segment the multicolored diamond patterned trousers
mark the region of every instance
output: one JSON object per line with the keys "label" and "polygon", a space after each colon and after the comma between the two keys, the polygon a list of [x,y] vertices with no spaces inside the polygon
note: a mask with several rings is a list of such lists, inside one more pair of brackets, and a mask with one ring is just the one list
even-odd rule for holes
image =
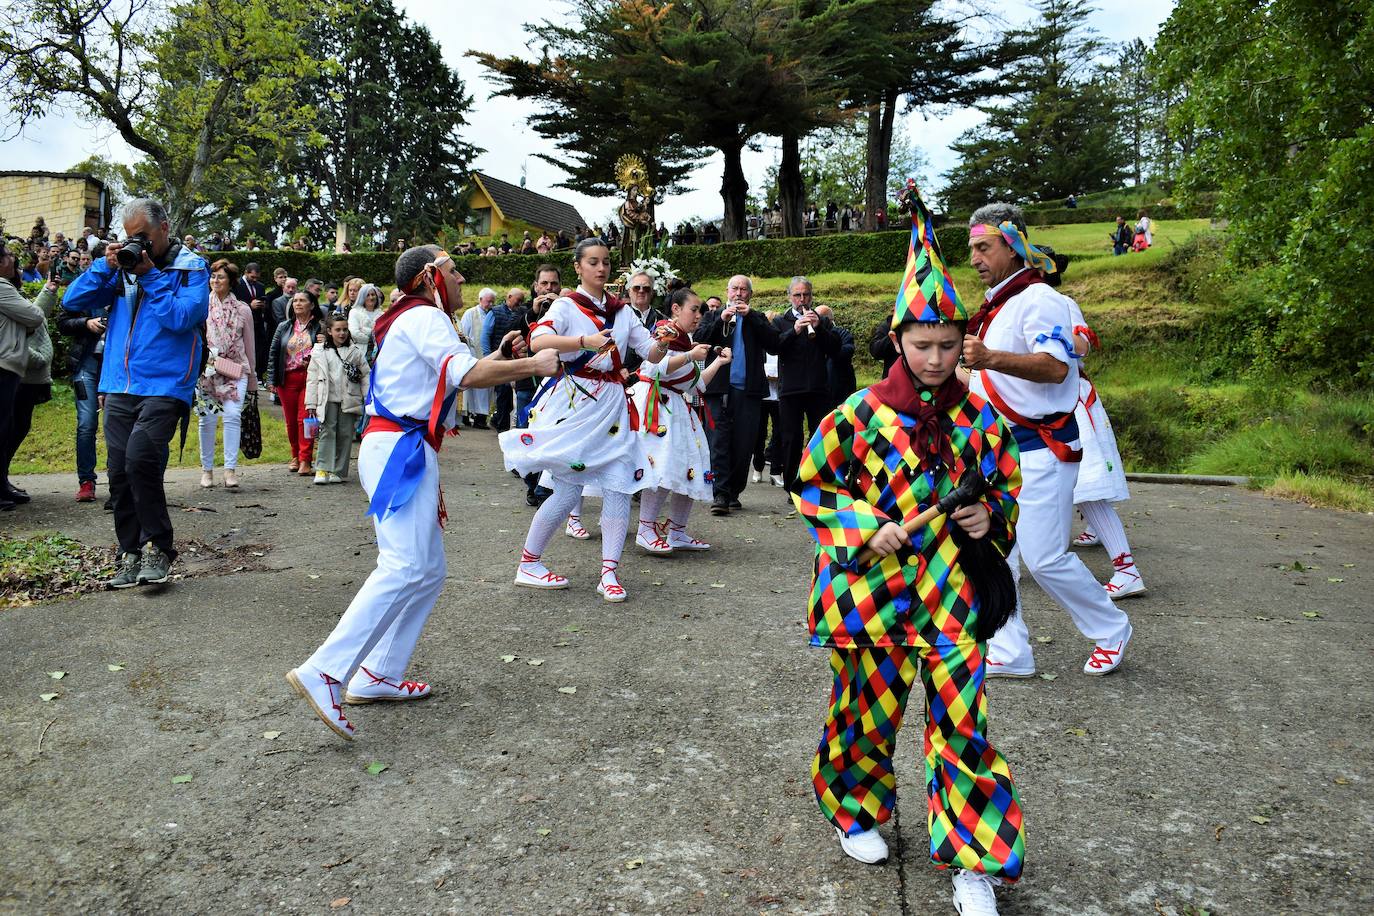
{"label": "multicolored diamond patterned trousers", "polygon": [[890,819],[897,796],[891,753],[918,671],[925,691],[927,720],[924,744],[931,860],[941,867],[957,866],[1014,881],[1020,876],[1024,858],[1024,837],[1020,802],[1007,763],[987,741],[983,658],[979,644],[943,641],[940,646],[843,649],[831,650],[834,683],[828,717],[812,768],[813,785],[823,814],[847,835],[872,828]]}

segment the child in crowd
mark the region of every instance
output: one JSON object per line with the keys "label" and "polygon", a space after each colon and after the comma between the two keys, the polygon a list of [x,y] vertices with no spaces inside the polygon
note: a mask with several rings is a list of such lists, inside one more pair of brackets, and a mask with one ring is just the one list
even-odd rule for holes
{"label": "child in crowd", "polygon": [[315,345],[309,364],[305,399],[306,415],[319,420],[314,484],[342,483],[347,476],[352,443],[357,417],[363,412],[363,393],[368,384],[369,368],[363,348],[352,342],[348,318],[337,314],[329,321],[325,342]]}
{"label": "child in crowd", "polygon": [[[876,828],[890,818],[897,799],[892,750],[914,686],[924,691],[924,773],[930,860],[953,870],[954,904],[960,913],[996,914],[994,886],[1019,878],[1025,854],[1021,807],[1007,763],[987,739],[987,702],[984,690],[986,640],[999,623],[965,571],[965,553],[978,552],[972,541],[984,538],[1004,557],[1013,541],[1020,481],[1017,446],[1006,425],[986,402],[967,391],[956,375],[968,316],[940,259],[924,207],[914,221],[906,278],[890,325],[897,361],[883,381],[855,393],[821,422],[802,460],[792,496],[817,545],[808,619],[812,646],[830,648],[833,689],[811,775],[816,796],[846,855],[872,865],[888,859],[887,845]],[[910,533],[902,525],[955,489],[970,474],[987,481],[984,497]]]}

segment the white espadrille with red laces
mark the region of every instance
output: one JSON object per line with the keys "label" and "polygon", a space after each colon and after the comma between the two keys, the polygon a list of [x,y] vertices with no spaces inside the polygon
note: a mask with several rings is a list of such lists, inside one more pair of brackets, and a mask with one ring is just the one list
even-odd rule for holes
{"label": "white espadrille with red laces", "polygon": [[1108,674],[1120,667],[1124,658],[1124,650],[1134,632],[1128,624],[1127,632],[1124,638],[1111,644],[1098,643],[1083,669],[1085,674],[1098,676]]}
{"label": "white espadrille with red laces", "polygon": [[664,535],[664,529],[657,523],[640,520],[636,537],[636,545],[652,555],[663,556],[672,554],[672,548]]}
{"label": "white espadrille with red laces", "polygon": [[591,537],[590,533],[582,524],[580,520],[580,516],[570,514],[565,528],[565,534],[569,537],[580,540],[586,540]]}
{"label": "white espadrille with red laces", "polygon": [[669,522],[668,527],[669,531],[668,542],[672,549],[677,550],[703,551],[711,548],[710,544],[687,534],[685,525],[680,525]]}
{"label": "white espadrille with red laces", "polygon": [[626,590],[619,584],[617,572],[618,561],[603,560],[602,575],[596,590],[607,602],[616,603],[625,601],[627,597]]}
{"label": "white espadrille with red laces", "polygon": [[1134,562],[1131,554],[1123,553],[1113,559],[1114,574],[1112,578],[1104,587],[1108,595],[1114,599],[1141,595],[1146,592],[1143,580]]}
{"label": "white espadrille with red laces", "polygon": [[417,700],[429,697],[431,690],[429,683],[407,680],[395,680],[376,673],[365,667],[361,666],[350,681],[343,700],[349,705],[363,705],[378,702],[392,702]]}
{"label": "white espadrille with red laces", "polygon": [[514,581],[515,586],[542,589],[563,589],[568,587],[570,581],[565,577],[551,572],[541,561],[541,556],[532,554],[528,551],[522,550],[522,557]]}
{"label": "white espadrille with red laces", "polygon": [[305,699],[317,716],[332,730],[346,740],[352,740],[356,730],[343,713],[340,692],[341,682],[313,668],[303,666],[287,673],[285,677],[301,697]]}
{"label": "white espadrille with red laces", "polygon": [[1072,540],[1071,546],[1083,548],[1095,546],[1099,544],[1100,540],[1098,536],[1090,530],[1085,530]]}

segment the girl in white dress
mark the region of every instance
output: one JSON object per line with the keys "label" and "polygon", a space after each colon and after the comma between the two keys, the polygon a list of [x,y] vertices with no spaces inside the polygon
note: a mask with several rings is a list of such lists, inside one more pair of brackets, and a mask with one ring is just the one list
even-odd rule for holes
{"label": "girl in white dress", "polygon": [[[704,308],[700,297],[688,287],[675,291],[669,300],[670,319],[657,323],[654,338],[665,341],[671,354],[655,365],[643,364],[632,393],[639,410],[647,464],[645,488],[641,495],[637,546],[654,555],[668,555],[675,550],[706,551],[710,545],[687,534],[686,525],[694,500],[710,500],[713,495],[713,478],[701,394],[716,372],[730,361],[730,349],[722,348],[717,359],[703,371],[701,365],[711,349],[705,344],[693,344],[690,335],[699,325]],[[657,519],[665,501],[669,501],[668,520],[661,525]]]}
{"label": "girl in white dress", "polygon": [[646,465],[637,409],[632,411],[620,374],[624,356],[631,347],[650,364],[664,360],[667,351],[620,301],[604,292],[612,266],[608,245],[596,237],[578,244],[573,262],[580,281],[578,291],[556,300],[530,332],[531,350],[555,349],[561,355],[561,373],[547,381],[534,396],[528,428],[508,430],[499,436],[506,468],[522,475],[546,471],[554,489],[533,517],[514,584],[534,588],[567,588],[569,580],[548,570],[541,557],[556,528],[563,525],[587,486],[597,486],[602,494],[602,573],[596,591],[612,603],[626,600],[617,572],[629,523],[631,495],[645,486]]}

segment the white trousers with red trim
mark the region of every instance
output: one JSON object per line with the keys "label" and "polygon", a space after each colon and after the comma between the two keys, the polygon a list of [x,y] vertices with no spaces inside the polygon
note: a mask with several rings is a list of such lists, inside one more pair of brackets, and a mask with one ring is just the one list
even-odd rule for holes
{"label": "white trousers with red trim", "polygon": [[[383,520],[373,520],[378,543],[377,565],[322,645],[306,663],[346,684],[360,665],[397,682],[402,679],[425,623],[443,587],[447,570],[442,533],[438,524],[439,470],[437,455],[427,444],[424,475],[409,503]],[[358,473],[369,500],[400,432],[375,432],[365,436],[358,456]]]}
{"label": "white trousers with red trim", "polygon": [[1020,561],[1050,597],[1068,611],[1079,631],[1094,643],[1110,644],[1126,637],[1130,627],[1127,616],[1117,607],[1079,557],[1069,551],[1077,464],[1059,461],[1047,448],[1021,453],[1022,488],[1018,500],[1019,511],[1015,545],[1007,560],[1017,581],[1018,600],[1016,613],[989,643],[988,658],[1015,671],[1034,666],[1030,635],[1022,615],[1020,572]]}

